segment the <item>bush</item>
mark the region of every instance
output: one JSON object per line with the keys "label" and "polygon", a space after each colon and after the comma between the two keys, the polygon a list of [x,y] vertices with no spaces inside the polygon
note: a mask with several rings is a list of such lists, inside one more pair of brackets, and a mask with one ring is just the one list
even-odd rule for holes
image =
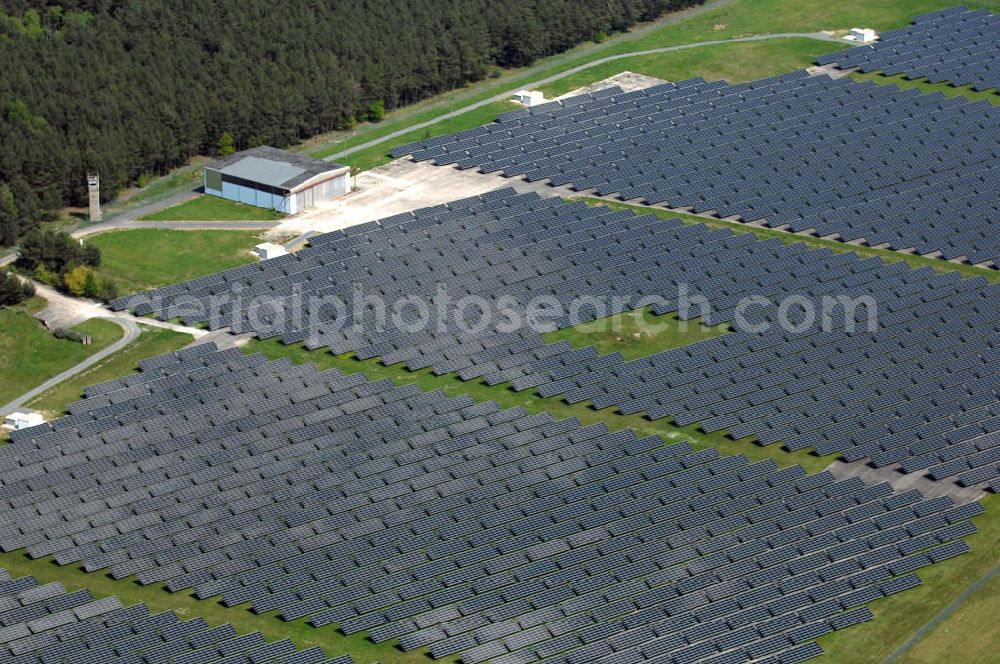
{"label": "bush", "polygon": [[35,288],[33,284],[29,282],[23,281],[11,273],[4,271],[0,271],[0,306],[6,306],[15,305],[35,295]]}
{"label": "bush", "polygon": [[227,156],[233,154],[235,151],[233,134],[227,131],[222,133],[219,138],[217,146],[217,151],[220,156]]}
{"label": "bush", "polygon": [[63,275],[62,288],[74,296],[98,299],[105,301],[110,301],[118,296],[118,287],[112,280],[102,277],[90,267],[81,265],[74,268]]}
{"label": "bush", "polygon": [[39,265],[33,272],[34,278],[44,284],[61,289],[63,288],[63,283],[61,275],[55,273],[48,269],[43,265]]}
{"label": "bush", "polygon": [[68,339],[82,343],[84,343],[88,338],[88,336],[78,331],[67,328],[55,328],[52,333],[56,338],[64,339]]}
{"label": "bush", "polygon": [[86,244],[81,247],[81,258],[84,264],[93,267],[98,267],[101,262],[101,252],[99,248],[93,245]]}
{"label": "bush", "polygon": [[51,231],[40,232],[34,231],[25,236],[15,267],[32,275],[40,281],[76,296],[110,299],[116,297],[117,289],[109,280],[101,280],[93,268],[100,266],[102,257],[99,247],[88,244],[82,245],[67,233]]}
{"label": "bush", "polygon": [[370,122],[379,122],[384,119],[385,113],[385,105],[383,101],[379,100],[371,104],[368,109],[367,118]]}
{"label": "bush", "polygon": [[63,274],[63,284],[66,291],[75,296],[80,297],[84,296],[91,297],[96,293],[96,276],[92,269],[84,265],[79,265]]}
{"label": "bush", "polygon": [[99,282],[96,297],[106,302],[117,298],[119,294],[117,284],[111,280],[103,277]]}

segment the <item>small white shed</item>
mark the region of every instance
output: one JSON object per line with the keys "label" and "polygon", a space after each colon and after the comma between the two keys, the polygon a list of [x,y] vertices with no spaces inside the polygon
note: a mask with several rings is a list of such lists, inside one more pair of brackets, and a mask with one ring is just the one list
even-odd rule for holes
{"label": "small white shed", "polygon": [[513,96],[512,101],[522,104],[529,107],[545,103],[544,93],[540,91],[535,91],[519,90]]}
{"label": "small white shed", "polygon": [[849,34],[844,38],[847,40],[859,43],[867,43],[876,41],[879,37],[875,30],[868,28],[852,28]]}
{"label": "small white shed", "polygon": [[254,253],[259,256],[262,260],[266,260],[288,254],[289,252],[281,245],[269,242],[265,242],[255,246]]}
{"label": "small white shed", "polygon": [[41,414],[31,411],[16,411],[7,415],[4,420],[4,426],[10,429],[19,430],[40,425],[45,423],[45,419]]}

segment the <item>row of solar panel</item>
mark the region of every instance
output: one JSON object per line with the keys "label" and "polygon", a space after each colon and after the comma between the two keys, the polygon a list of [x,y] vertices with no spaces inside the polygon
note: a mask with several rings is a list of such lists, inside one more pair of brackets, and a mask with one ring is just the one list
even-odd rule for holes
{"label": "row of solar panel", "polygon": [[926,78],[931,83],[947,82],[957,86],[971,85],[974,90],[1000,89],[1000,16],[985,9],[968,10],[963,6],[915,17],[912,26],[883,33],[877,43],[825,55],[817,59],[817,63],[823,65],[834,64],[841,69],[851,69],[856,67],[865,72],[880,71],[887,75],[903,74],[910,79]]}
{"label": "row of solar panel", "polygon": [[[962,258],[974,263],[994,261],[1000,254],[991,226],[1000,216],[995,195],[998,174],[995,165],[1000,152],[1000,112],[984,101],[975,103],[871,84],[800,73],[734,86],[696,81],[683,87],[671,85],[592,99],[567,107],[560,103],[540,106],[484,127],[397,148],[393,155],[412,154],[414,159],[502,173],[617,198],[698,211],[788,227],[794,231],[814,229],[821,235],[840,234],[842,238],[926,253],[940,252],[945,259]],[[923,220],[934,210],[936,231],[929,233]]]}
{"label": "row of solar panel", "polygon": [[954,507],[949,499],[922,500],[917,492],[895,495],[887,484],[872,486],[746,460],[620,432],[460,399],[279,361],[198,347],[143,363],[142,374],[96,387],[69,415],[48,426],[21,431],[0,455],[0,544],[125,576],[239,604],[354,632],[365,631],[378,642],[398,638],[405,649],[429,646],[436,657],[459,652],[466,661],[517,662],[672,661],[793,661],[817,654],[814,637],[871,618],[865,603],[919,583],[912,571],[966,551],[960,538],[975,531],[967,519],[982,511],[978,503]]}
{"label": "row of solar panel", "polygon": [[240,635],[228,624],[213,628],[200,618],[183,621],[172,611],[153,615],[143,604],[126,607],[114,596],[96,600],[87,589],[69,593],[58,583],[39,585],[33,577],[11,578],[6,570],[0,569],[0,662],[15,664],[83,664],[119,662],[144,662],[148,664],[354,664],[348,655],[328,659],[319,647],[300,651],[288,640],[269,642],[259,633]]}
{"label": "row of solar panel", "polygon": [[[525,389],[657,418],[665,417],[793,448],[844,453],[850,459],[871,458],[878,465],[901,463],[904,469],[944,478],[943,470],[959,467],[957,475],[981,467],[977,438],[993,434],[998,394],[990,364],[997,355],[999,289],[978,278],[971,280],[840,254],[646,216],[502,191],[316,237],[312,247],[290,256],[168,287],[137,301],[126,297],[112,304],[167,319],[186,313],[196,301],[202,313],[185,320],[333,350],[421,369]],[[504,296],[525,304],[539,295],[554,296],[567,312],[553,320],[558,328],[634,307],[644,298],[657,298],[654,313],[678,312],[687,300],[704,300],[706,308],[688,306],[684,318],[702,316],[705,323],[732,325],[730,334],[629,362],[616,354],[601,356],[593,349],[574,350],[566,343],[549,344],[533,329],[467,331],[449,322],[415,333],[412,327],[380,329],[377,320],[354,307],[353,294],[358,286],[390,303],[414,296],[431,301],[441,286],[455,299],[472,293],[497,306]],[[845,320],[782,334],[776,305],[790,295],[816,303],[839,296],[869,303],[851,310],[837,305]],[[234,302],[216,306],[222,320],[209,319],[211,298],[238,288],[243,299],[265,298],[289,320],[307,321],[301,327],[279,331]],[[309,301],[334,296],[345,301],[344,315],[336,321]],[[575,298],[586,295],[616,306],[582,308],[575,320],[568,313]],[[767,297],[773,306],[741,307],[750,297]],[[754,331],[757,323],[768,323],[769,333]]]}

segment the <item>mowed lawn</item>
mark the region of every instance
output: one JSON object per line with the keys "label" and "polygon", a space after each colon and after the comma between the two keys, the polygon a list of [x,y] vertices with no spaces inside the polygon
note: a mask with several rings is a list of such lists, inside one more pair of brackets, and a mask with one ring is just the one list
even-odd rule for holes
{"label": "mowed lawn", "polygon": [[83,398],[83,390],[88,386],[123,377],[135,371],[140,360],[176,351],[190,343],[193,339],[190,335],[163,328],[141,325],[142,331],[140,337],[119,351],[106,358],[77,375],[42,393],[28,404],[30,408],[42,411],[49,417],[64,416],[68,404]]}
{"label": "mowed lawn", "polygon": [[630,57],[609,62],[583,71],[541,87],[547,97],[556,97],[589,84],[615,75],[626,70],[670,81],[677,81],[698,77],[711,81],[720,80],[736,83],[760,79],[782,74],[812,66],[818,56],[843,48],[840,44],[805,38],[788,38],[756,42],[740,42],[729,44],[713,45],[655,54]]}
{"label": "mowed lawn", "polygon": [[123,333],[118,324],[99,319],[91,319],[73,328],[92,337],[92,345],[85,346],[76,341],[56,338],[32,317],[32,313],[44,307],[44,302],[37,297],[18,306],[0,308],[0,405],[5,404],[56,375],[75,365],[121,338]]}
{"label": "mowed lawn", "polygon": [[1000,575],[996,575],[980,587],[960,606],[897,660],[901,664],[936,664],[949,661],[958,653],[965,662],[986,662],[997,661],[1000,650],[1000,631],[991,627],[1000,611]]}
{"label": "mowed lawn", "polygon": [[971,8],[987,7],[996,11],[1000,6],[996,0],[971,0],[964,2],[949,0],[841,0],[834,2],[791,0],[736,0],[673,25],[651,32],[623,45],[626,49],[610,49],[635,51],[664,45],[756,35],[792,32],[845,31],[853,27],[871,27],[883,31],[908,25],[914,16],[963,4]]}
{"label": "mowed lawn", "polygon": [[[538,88],[551,98],[615,75],[626,70],[673,81],[700,76],[708,80],[723,79],[734,83],[768,77],[811,66],[817,56],[848,46],[830,42],[801,38],[790,38],[761,42],[747,42],[707,46],[665,53],[624,58],[593,67]],[[343,161],[360,170],[367,170],[390,161],[387,152],[391,147],[481,126],[495,120],[500,113],[521,107],[507,101],[495,102],[385,143],[349,155]],[[348,142],[355,145],[365,141],[359,138]]]}
{"label": "mowed lawn", "polygon": [[[421,129],[417,129],[391,141],[353,153],[339,161],[359,170],[368,170],[389,162],[388,150],[393,147],[469,129],[493,122],[499,114],[522,107],[509,101],[492,102],[479,108]],[[331,154],[345,148],[344,144],[327,151]],[[358,139],[349,141],[348,145],[356,145],[366,141]]]}
{"label": "mowed lawn", "polygon": [[202,195],[198,197],[142,217],[141,220],[156,221],[270,221],[283,219],[284,215],[272,210],[235,202],[215,196],[207,195]]}
{"label": "mowed lawn", "polygon": [[122,295],[176,283],[242,265],[256,260],[250,252],[259,241],[257,231],[138,229],[104,232],[85,241],[96,246],[103,252],[99,272],[116,283]]}
{"label": "mowed lawn", "polygon": [[647,308],[615,315],[546,333],[543,338],[548,342],[566,341],[575,348],[593,346],[602,355],[616,352],[628,360],[646,357],[665,350],[684,346],[728,333],[727,325],[707,326],[698,319],[681,321],[675,312],[656,316]]}

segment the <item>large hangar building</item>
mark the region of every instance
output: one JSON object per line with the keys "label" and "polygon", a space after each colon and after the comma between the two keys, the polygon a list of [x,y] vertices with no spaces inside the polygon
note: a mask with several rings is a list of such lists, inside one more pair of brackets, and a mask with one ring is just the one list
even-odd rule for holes
{"label": "large hangar building", "polygon": [[204,169],[204,193],[246,204],[271,209],[285,214],[292,215],[350,192],[350,167],[312,158],[267,146],[263,146],[232,154]]}

